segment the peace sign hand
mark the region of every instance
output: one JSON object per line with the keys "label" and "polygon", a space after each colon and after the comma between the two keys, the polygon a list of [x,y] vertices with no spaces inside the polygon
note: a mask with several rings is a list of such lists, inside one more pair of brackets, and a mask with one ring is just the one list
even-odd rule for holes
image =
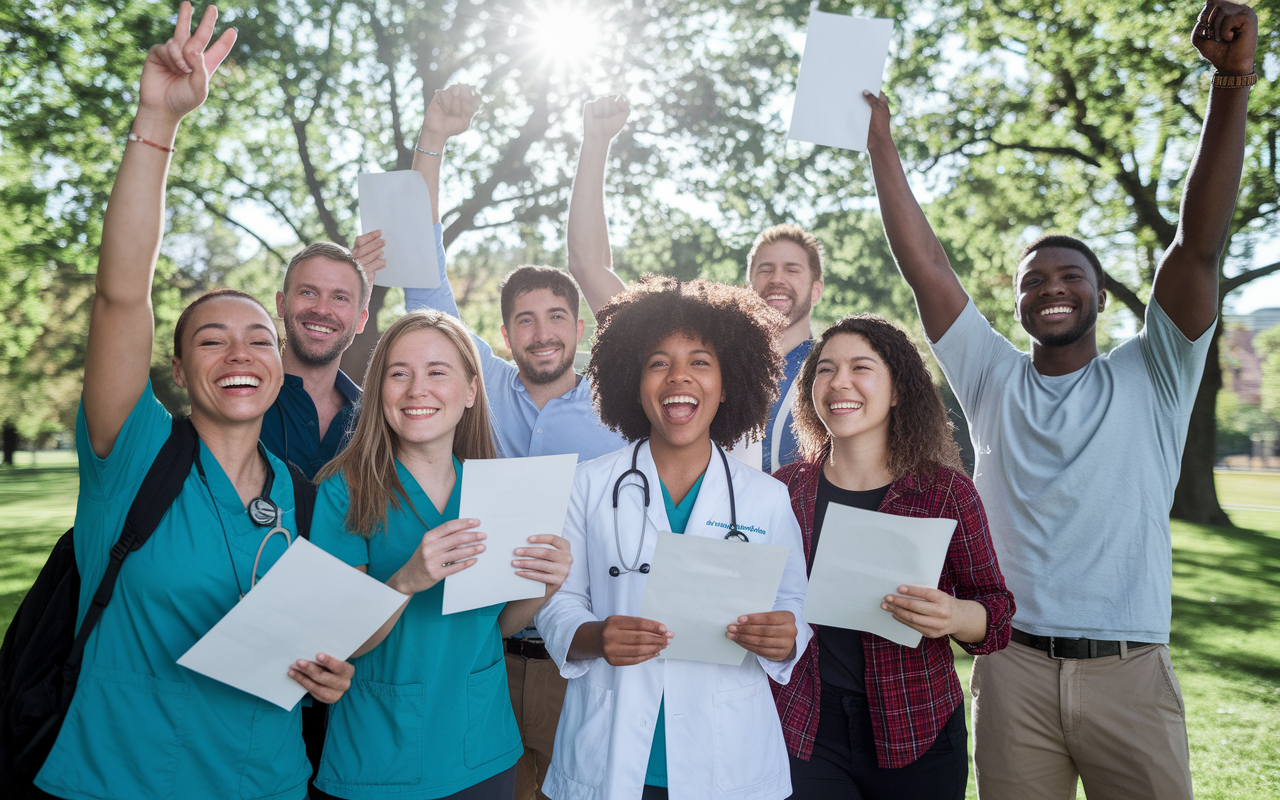
{"label": "peace sign hand", "polygon": [[1192,43],[1205,59],[1219,72],[1225,75],[1245,75],[1253,72],[1258,34],[1257,14],[1248,6],[1222,0],[1208,0],[1196,21],[1192,34]]}
{"label": "peace sign hand", "polygon": [[210,46],[217,14],[216,6],[208,6],[194,34],[190,32],[192,9],[190,2],[182,2],[173,36],[166,43],[153,46],[147,55],[140,80],[139,113],[164,117],[175,124],[207,99],[209,78],[227,56],[236,39],[235,28],[228,29]]}

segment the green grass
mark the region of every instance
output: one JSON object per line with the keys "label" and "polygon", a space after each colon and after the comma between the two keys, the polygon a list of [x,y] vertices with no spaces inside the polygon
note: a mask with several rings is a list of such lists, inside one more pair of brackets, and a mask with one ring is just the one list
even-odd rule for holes
{"label": "green grass", "polygon": [[[1196,796],[1202,800],[1238,800],[1280,797],[1280,475],[1219,473],[1219,497],[1239,527],[1233,529],[1173,523],[1174,562],[1172,656],[1182,686],[1187,713]],[[73,453],[39,453],[34,469],[20,456],[17,468],[0,468],[0,627],[2,633],[58,536],[73,522],[77,481]],[[967,688],[972,660],[963,654],[956,660],[962,683]],[[972,777],[968,797],[977,798]]]}

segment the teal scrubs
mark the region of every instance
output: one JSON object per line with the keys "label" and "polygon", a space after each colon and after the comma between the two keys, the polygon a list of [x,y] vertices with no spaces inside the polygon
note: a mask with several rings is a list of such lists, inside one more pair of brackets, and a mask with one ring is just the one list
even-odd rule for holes
{"label": "teal scrubs", "polygon": [[[83,670],[66,719],[35,784],[47,793],[72,800],[149,800],[153,798],[305,798],[309,767],[303,747],[299,707],[289,711],[179,666],[175,662],[237,603],[240,589],[249,590],[253,561],[266,529],[252,523],[231,482],[203,443],[199,456],[208,480],[207,488],[193,466],[181,493],[146,544],[125,559],[111,599],[86,644]],[[171,418],[148,386],[126,421],[108,457],[100,460],[91,449],[82,406],[77,422],[80,485],[75,526],[75,553],[81,577],[80,620],[102,576],[125,516],[149,466],[171,431]],[[295,532],[292,482],[283,463],[269,455],[274,475],[271,498],[284,512],[284,527]],[[266,545],[258,571],[264,574],[285,550],[284,538],[276,535]]]}
{"label": "teal scrubs", "polygon": [[[509,699],[503,647],[497,619],[503,604],[445,616],[441,614],[444,582],[412,597],[398,623],[376,649],[354,660],[356,672],[349,691],[330,710],[328,731],[316,785],[324,792],[351,800],[392,797],[414,800],[445,797],[511,768],[524,752]],[[367,565],[370,576],[386,582],[413,555],[427,530],[457,518],[463,466],[454,459],[457,481],[442,515],[403,464],[396,463],[397,474],[412,504],[388,509],[387,529],[367,539],[347,530],[344,523],[349,503],[347,484],[341,473],[321,484],[312,529],[312,542],[354,566]]]}
{"label": "teal scrubs", "polygon": [[[660,703],[653,741],[646,770],[645,785],[667,787],[667,765],[665,741],[665,700]],[[680,504],[675,504],[665,484],[660,482],[665,508],[672,533],[684,534],[689,519],[697,498],[705,471],[693,485]]]}

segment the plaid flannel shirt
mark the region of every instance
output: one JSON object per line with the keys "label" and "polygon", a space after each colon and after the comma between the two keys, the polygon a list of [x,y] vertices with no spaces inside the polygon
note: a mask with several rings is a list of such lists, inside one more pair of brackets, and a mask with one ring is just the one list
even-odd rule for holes
{"label": "plaid flannel shirt", "polygon": [[[931,746],[953,711],[964,701],[948,638],[924,639],[918,648],[904,647],[864,631],[862,637],[866,658],[865,680],[879,768],[901,768],[913,762]],[[987,611],[987,637],[977,644],[958,643],[969,653],[980,656],[1007,647],[1015,605],[998,566],[982,504],[971,480],[956,470],[940,467],[934,475],[911,473],[893,482],[878,511],[901,516],[956,519],[958,523],[945,560],[939,588],[957,597],[979,602]],[[821,691],[818,669],[818,640],[816,635],[796,664],[788,685],[772,684],[789,752],[802,760],[810,759],[818,727]],[[791,463],[774,474],[788,485],[794,512],[801,526],[807,566],[812,569],[813,520],[822,460]]]}

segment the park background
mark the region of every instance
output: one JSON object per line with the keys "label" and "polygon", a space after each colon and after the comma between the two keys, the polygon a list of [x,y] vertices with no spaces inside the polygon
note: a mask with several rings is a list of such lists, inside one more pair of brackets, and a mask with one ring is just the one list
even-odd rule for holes
{"label": "park background", "polygon": [[[286,261],[306,241],[352,242],[358,233],[356,174],[409,167],[425,101],[450,82],[472,82],[486,99],[469,132],[454,139],[443,160],[441,206],[453,285],[464,320],[499,345],[496,282],[517,263],[564,264],[564,225],[585,100],[604,94],[626,94],[633,114],[611,151],[608,200],[616,268],[627,280],[649,271],[741,283],[752,236],[770,223],[797,222],[813,230],[827,249],[826,290],[814,316],[817,329],[849,312],[875,311],[899,322],[925,345],[909,292],[892,264],[878,217],[867,159],[861,154],[785,140],[809,3],[765,0],[413,0],[239,0],[221,5],[220,26],[237,26],[239,41],[211,85],[210,99],[180,128],[170,176],[166,236],[155,281],[156,341],[151,375],[158,394],[176,412],[185,404],[168,375],[172,326],[185,302],[213,285],[245,288],[271,307]],[[1020,247],[1043,230],[1078,232],[1102,257],[1112,302],[1098,323],[1103,350],[1136,331],[1160,256],[1173,239],[1181,190],[1201,125],[1211,71],[1188,43],[1197,3],[1141,0],[823,2],[821,10],[896,19],[885,85],[908,174],[963,281],[984,314],[1021,347],[1027,339],[1013,321],[1012,268]],[[6,623],[74,509],[74,456],[33,452],[72,439],[102,213],[136,103],[136,81],[147,47],[168,37],[176,7],[142,0],[0,1],[0,423],[33,451],[0,474],[0,627]],[[1187,693],[1197,791],[1202,797],[1280,797],[1280,476],[1214,472],[1214,465],[1267,466],[1280,428],[1280,311],[1280,253],[1277,139],[1280,129],[1280,0],[1254,0],[1261,31],[1242,188],[1221,268],[1222,317],[1196,401],[1174,510],[1174,657]],[[378,289],[370,325],[344,358],[344,370],[358,378],[379,329],[404,310],[401,291]]]}

